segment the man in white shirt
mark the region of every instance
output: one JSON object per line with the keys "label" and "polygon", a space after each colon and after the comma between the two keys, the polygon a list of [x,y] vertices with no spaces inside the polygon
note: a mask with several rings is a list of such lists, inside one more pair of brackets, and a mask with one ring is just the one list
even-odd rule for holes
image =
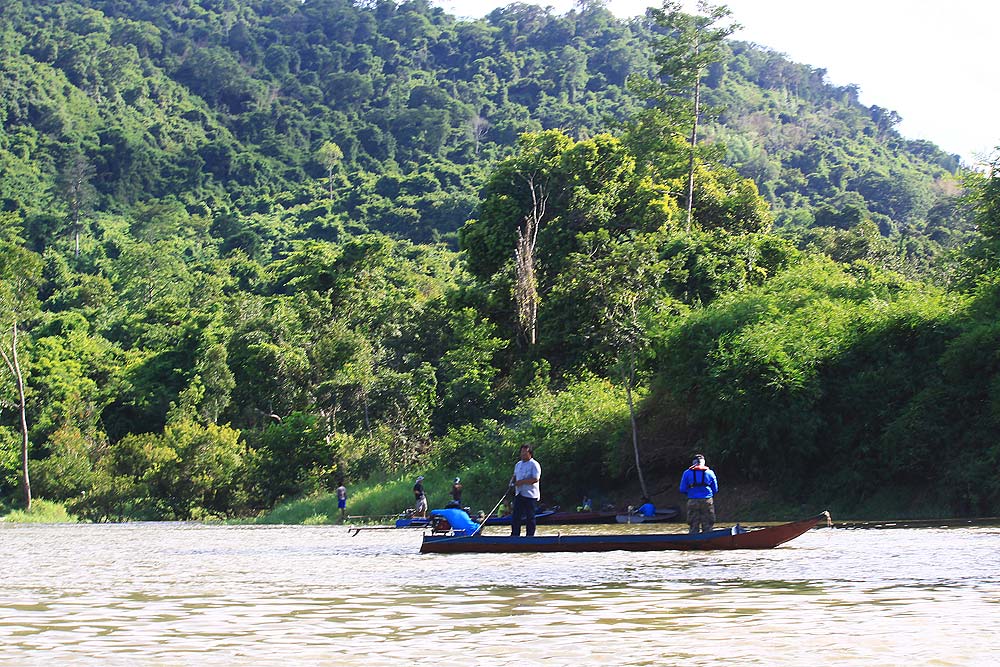
{"label": "man in white shirt", "polygon": [[525,444],[520,447],[520,460],[515,464],[514,473],[511,479],[514,494],[511,537],[520,537],[520,528],[523,522],[525,526],[525,536],[530,537],[534,536],[536,527],[535,515],[537,502],[540,498],[540,484],[541,466],[533,457],[533,449],[531,445]]}

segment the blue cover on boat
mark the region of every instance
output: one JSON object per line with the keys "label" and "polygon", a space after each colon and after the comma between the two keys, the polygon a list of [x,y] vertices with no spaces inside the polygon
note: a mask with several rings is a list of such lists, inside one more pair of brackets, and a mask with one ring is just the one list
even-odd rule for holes
{"label": "blue cover on boat", "polygon": [[479,528],[479,524],[472,520],[464,510],[455,508],[447,508],[443,509],[435,509],[431,511],[431,516],[438,516],[446,519],[452,528],[457,533],[466,533],[470,534],[474,531]]}

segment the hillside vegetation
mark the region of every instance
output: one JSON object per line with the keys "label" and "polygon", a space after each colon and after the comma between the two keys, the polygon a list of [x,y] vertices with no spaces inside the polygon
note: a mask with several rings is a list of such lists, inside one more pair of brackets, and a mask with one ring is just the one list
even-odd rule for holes
{"label": "hillside vegetation", "polygon": [[[599,2],[584,2],[564,16],[519,3],[463,22],[424,2],[316,0],[10,1],[0,7],[0,284],[5,364],[0,372],[0,491],[9,507],[25,502],[24,467],[33,493],[92,520],[256,515],[283,500],[332,489],[340,478],[399,494],[415,470],[466,477],[486,495],[506,476],[518,442],[537,443],[549,501],[572,505],[578,496],[634,487],[640,470],[655,492],[670,487],[693,450],[703,450],[724,479],[749,483],[780,499],[805,499],[859,513],[871,502],[905,513],[919,500],[947,513],[997,513],[1000,490],[991,473],[998,461],[995,344],[998,180],[995,171],[965,172],[955,156],[898,135],[894,111],[859,104],[856,88],[830,86],[823,73],[751,44],[726,39],[702,78],[704,127],[690,174],[684,101],[670,92],[663,46],[681,38],[661,17],[619,21]],[[686,220],[688,176],[694,182],[693,220]]]}

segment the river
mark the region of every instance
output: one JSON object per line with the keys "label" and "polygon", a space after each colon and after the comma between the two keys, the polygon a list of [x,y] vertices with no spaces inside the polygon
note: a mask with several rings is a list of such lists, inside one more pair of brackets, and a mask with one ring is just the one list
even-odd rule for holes
{"label": "river", "polygon": [[[112,525],[0,525],[0,665],[352,665],[376,667],[409,663],[500,666],[677,665],[992,665],[1000,663],[1000,526],[879,530],[816,529],[777,549],[760,552],[687,552],[487,555],[419,555],[420,530],[372,530],[353,537],[341,526],[219,526],[179,523],[136,523]],[[651,526],[539,527],[539,534],[642,530]]]}

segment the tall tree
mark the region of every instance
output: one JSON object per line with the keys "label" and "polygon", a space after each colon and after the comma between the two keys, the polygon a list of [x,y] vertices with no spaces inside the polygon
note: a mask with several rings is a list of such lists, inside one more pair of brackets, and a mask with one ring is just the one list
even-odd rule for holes
{"label": "tall tree", "polygon": [[26,510],[31,510],[31,491],[28,464],[28,456],[29,442],[26,409],[25,386],[24,379],[18,355],[18,329],[16,321],[11,327],[10,354],[6,349],[7,345],[6,340],[0,350],[0,354],[14,379],[18,396],[18,406],[22,439],[21,448],[21,467],[22,489],[24,496]]}
{"label": "tall tree", "polygon": [[74,236],[75,257],[80,255],[80,238],[82,231],[84,218],[88,214],[96,196],[96,191],[91,182],[95,173],[95,168],[83,154],[75,153],[69,159],[60,175],[61,192],[68,209],[70,227]]}
{"label": "tall tree", "polygon": [[691,227],[694,196],[695,166],[699,125],[702,114],[701,85],[710,65],[720,61],[724,55],[722,47],[725,39],[740,27],[736,23],[726,23],[732,12],[724,5],[714,6],[703,0],[698,0],[699,15],[683,13],[680,2],[665,0],[661,9],[652,9],[652,15],[657,26],[665,30],[667,34],[656,41],[656,59],[663,88],[668,97],[682,103],[670,105],[669,112],[677,115],[677,122],[689,125],[688,146],[688,176],[686,200],[687,216],[687,229]]}
{"label": "tall tree", "polygon": [[674,307],[673,301],[661,286],[669,265],[659,257],[659,245],[664,237],[659,233],[638,233],[612,238],[605,229],[580,236],[581,249],[567,258],[568,269],[554,294],[554,300],[564,304],[575,303],[589,315],[581,320],[579,336],[594,340],[596,353],[602,355],[612,374],[620,378],[625,389],[630,419],[633,451],[637,475],[643,496],[649,496],[642,468],[636,414],[635,397],[639,376],[639,365],[649,348],[648,319],[657,313]]}
{"label": "tall tree", "polygon": [[538,231],[544,216],[548,195],[545,186],[536,183],[536,174],[529,174],[524,178],[531,194],[531,208],[517,230],[517,240],[515,248],[515,287],[514,291],[519,323],[528,345],[535,345],[537,338],[537,316],[539,299],[538,284],[535,269],[536,258],[535,253]]}
{"label": "tall tree", "polygon": [[637,172],[635,159],[619,139],[603,134],[576,143],[560,131],[548,131],[521,135],[517,154],[499,164],[486,185],[478,220],[470,221],[462,230],[461,241],[467,255],[469,269],[479,280],[492,283],[495,293],[513,293],[518,297],[509,304],[496,304],[495,317],[517,331],[532,346],[532,332],[536,330],[533,353],[559,365],[562,359],[574,359],[588,343],[586,339],[570,339],[577,327],[579,310],[574,303],[548,303],[550,292],[562,279],[568,254],[579,251],[579,235],[604,229],[612,239],[634,230],[655,231],[679,215],[679,208],[665,187]]}
{"label": "tall tree", "polygon": [[342,149],[334,141],[326,141],[318,150],[316,155],[327,171],[328,183],[328,197],[332,202],[333,196],[334,172],[342,162],[344,157]]}
{"label": "tall tree", "polygon": [[31,510],[31,491],[28,465],[29,435],[26,408],[26,390],[23,369],[18,352],[19,322],[27,319],[38,307],[37,291],[41,278],[42,262],[38,256],[14,244],[0,244],[0,325],[10,327],[11,335],[9,342],[4,340],[0,349],[0,353],[12,377],[17,393],[19,420],[22,439],[21,446],[21,479],[26,509]]}

